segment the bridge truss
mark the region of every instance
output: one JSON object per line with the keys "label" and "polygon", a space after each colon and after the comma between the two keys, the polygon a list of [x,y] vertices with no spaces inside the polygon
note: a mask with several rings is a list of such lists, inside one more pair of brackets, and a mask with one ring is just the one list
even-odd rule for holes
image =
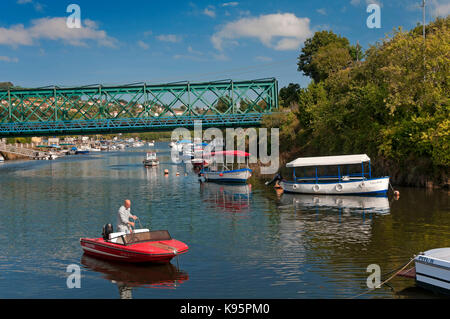
{"label": "bridge truss", "polygon": [[171,130],[177,127],[193,128],[195,120],[201,120],[203,127],[220,127],[259,126],[263,114],[269,114],[278,110],[278,85],[275,78],[244,81],[236,81],[228,80],[197,83],[181,82],[158,85],[151,85],[144,83],[116,86],[104,86],[100,85],[68,88],[50,87],[32,89],[14,88],[0,91],[0,137],[90,134]]}

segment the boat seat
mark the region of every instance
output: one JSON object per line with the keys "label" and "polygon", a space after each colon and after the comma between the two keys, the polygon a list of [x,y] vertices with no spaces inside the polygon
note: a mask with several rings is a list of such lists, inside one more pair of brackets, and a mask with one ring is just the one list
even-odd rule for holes
{"label": "boat seat", "polygon": [[121,238],[123,239],[125,245],[144,242],[153,241],[157,241],[168,240],[172,239],[170,235],[167,230],[155,230],[157,231],[138,232],[130,233],[120,237]]}
{"label": "boat seat", "polygon": [[[109,234],[109,239],[111,242],[124,244],[122,237],[130,233],[128,232],[115,232]],[[151,230],[147,229],[137,229],[133,231],[136,233],[150,232],[149,231]]]}

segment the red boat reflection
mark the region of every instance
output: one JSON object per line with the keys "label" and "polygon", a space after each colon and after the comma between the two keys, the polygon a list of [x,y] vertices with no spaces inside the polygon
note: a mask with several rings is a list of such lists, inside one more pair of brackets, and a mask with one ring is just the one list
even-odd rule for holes
{"label": "red boat reflection", "polygon": [[137,287],[152,288],[175,289],[181,284],[189,279],[188,274],[170,263],[164,264],[134,264],[103,260],[84,253],[81,258],[81,264],[88,269],[102,274],[102,277],[118,285],[121,298],[131,298],[131,289]]}

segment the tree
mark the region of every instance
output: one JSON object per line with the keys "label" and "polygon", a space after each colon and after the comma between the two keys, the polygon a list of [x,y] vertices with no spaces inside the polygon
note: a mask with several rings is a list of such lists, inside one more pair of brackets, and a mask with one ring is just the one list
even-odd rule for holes
{"label": "tree", "polygon": [[232,101],[230,97],[228,96],[223,96],[219,98],[215,106],[215,107],[219,112],[224,113],[232,106]]}
{"label": "tree", "polygon": [[346,68],[350,66],[353,61],[348,48],[343,47],[336,43],[331,43],[327,45],[319,48],[318,50],[313,56],[311,60],[311,65],[317,75],[318,78],[322,79],[326,79],[330,75],[338,71]]}
{"label": "tree", "polygon": [[0,89],[8,89],[14,87],[13,83],[9,82],[0,82]]}
{"label": "tree", "polygon": [[304,45],[298,58],[298,71],[302,71],[305,75],[310,77],[317,82],[324,79],[320,76],[321,72],[317,70],[317,66],[312,63],[313,56],[319,51],[319,49],[333,43],[335,47],[339,47],[347,49],[352,59],[352,60],[356,60],[358,55],[360,55],[360,53],[355,47],[351,46],[347,38],[337,35],[331,31],[325,31],[317,31],[313,37],[306,40]]}
{"label": "tree", "polygon": [[279,103],[281,107],[290,108],[294,108],[298,107],[298,94],[300,90],[300,88],[299,84],[289,83],[290,84],[286,87],[281,88],[279,94]]}

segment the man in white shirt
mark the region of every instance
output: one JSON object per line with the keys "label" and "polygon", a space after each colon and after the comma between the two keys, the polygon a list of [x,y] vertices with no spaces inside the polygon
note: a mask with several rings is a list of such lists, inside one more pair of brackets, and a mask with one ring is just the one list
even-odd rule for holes
{"label": "man in white shirt", "polygon": [[134,222],[129,221],[129,217],[136,221],[137,217],[137,216],[132,215],[130,212],[131,202],[127,198],[124,202],[124,205],[119,208],[118,213],[117,228],[119,232],[128,232],[130,226],[132,227],[136,226]]}

